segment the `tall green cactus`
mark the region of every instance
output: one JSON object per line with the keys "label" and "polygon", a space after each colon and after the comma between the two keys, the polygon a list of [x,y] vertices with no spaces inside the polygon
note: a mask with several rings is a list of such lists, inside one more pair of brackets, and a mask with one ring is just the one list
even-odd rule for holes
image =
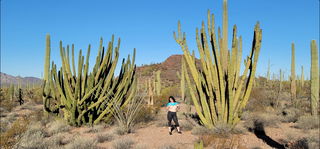
{"label": "tall green cactus", "polygon": [[290,87],[291,85],[291,98],[292,104],[296,105],[296,81],[295,77],[296,79],[295,66],[295,47],[293,42],[291,46],[292,50],[291,65],[291,74],[290,79],[291,83]]}
{"label": "tall green cactus", "polygon": [[311,111],[312,115],[318,115],[319,105],[319,65],[318,48],[315,40],[312,40],[311,43],[311,71],[310,75],[311,83]]}
{"label": "tall green cactus", "polygon": [[[117,47],[113,48],[114,40],[114,35],[105,50],[102,37],[100,41],[99,51],[92,72],[88,71],[89,67],[90,45],[88,47],[86,58],[85,60],[82,54],[82,50],[80,50],[78,60],[78,67],[76,73],[74,54],[74,47],[72,44],[72,67],[70,66],[69,47],[64,48],[61,40],[60,43],[60,51],[62,66],[57,73],[57,67],[52,61],[51,69],[48,69],[45,62],[45,74],[50,74],[45,76],[43,91],[44,107],[45,111],[59,115],[63,115],[64,119],[68,121],[72,125],[95,124],[101,121],[101,120],[108,121],[112,115],[113,111],[112,107],[114,103],[120,106],[124,106],[133,98],[136,87],[135,74],[135,50],[131,61],[129,55],[127,60],[123,59],[121,69],[119,74],[116,78],[114,74],[119,55],[120,41],[119,38]],[[50,36],[47,36],[46,52],[49,52],[48,56],[46,53],[46,61],[47,63],[50,53]]]}
{"label": "tall green cactus", "polygon": [[262,31],[257,23],[254,30],[254,34],[252,48],[249,56],[246,58],[244,71],[242,76],[240,76],[241,51],[242,45],[241,37],[237,38],[237,27],[233,26],[233,32],[232,47],[231,51],[228,50],[227,39],[227,1],[223,0],[223,37],[218,36],[219,41],[217,42],[216,37],[214,20],[214,16],[208,10],[208,21],[207,28],[209,35],[206,34],[204,21],[199,36],[199,30],[196,28],[196,39],[199,53],[200,53],[201,70],[197,69],[195,60],[190,53],[187,45],[185,33],[181,33],[180,21],[178,24],[178,34],[174,33],[174,37],[176,41],[180,46],[183,52],[187,65],[183,68],[186,70],[188,66],[191,75],[190,79],[188,73],[185,73],[185,77],[188,85],[193,102],[197,112],[203,125],[208,128],[213,128],[220,123],[232,126],[233,127],[239,122],[242,111],[249,99],[253,84],[261,45]]}
{"label": "tall green cactus", "polygon": [[10,101],[12,102],[14,99],[15,91],[14,84],[11,84],[9,88],[9,92],[8,90]]}
{"label": "tall green cactus", "polygon": [[301,86],[301,90],[302,89],[304,88],[304,70],[302,65],[301,68],[301,76],[300,80],[301,84],[300,82]]}
{"label": "tall green cactus", "polygon": [[186,85],[185,80],[184,71],[183,67],[184,67],[183,65],[185,64],[184,59],[182,56],[181,61],[181,73],[177,72],[177,76],[180,80],[180,87],[181,97],[182,101],[186,102],[185,99],[185,89],[186,91],[185,83]]}
{"label": "tall green cactus", "polygon": [[161,70],[157,70],[159,71],[156,71],[156,84],[155,89],[156,87],[156,92],[157,96],[160,96],[161,94],[161,79],[160,74],[161,76]]}

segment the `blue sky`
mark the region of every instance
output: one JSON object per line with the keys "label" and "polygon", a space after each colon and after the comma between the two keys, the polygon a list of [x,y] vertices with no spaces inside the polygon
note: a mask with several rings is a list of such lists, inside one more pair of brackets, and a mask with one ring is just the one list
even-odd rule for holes
{"label": "blue sky", "polygon": [[[58,46],[61,39],[65,45],[74,43],[77,51],[81,49],[87,50],[88,43],[92,45],[90,65],[93,65],[97,51],[100,37],[104,37],[104,46],[110,38],[112,34],[121,39],[120,57],[123,58],[133,52],[133,48],[137,48],[136,64],[138,65],[162,62],[172,54],[183,54],[173,37],[173,31],[177,31],[177,21],[181,21],[183,31],[187,33],[187,38],[190,49],[196,50],[195,39],[195,28],[200,26],[202,20],[206,21],[207,12],[208,8],[215,16],[216,25],[221,26],[222,16],[222,0],[125,0],[110,1],[104,0],[6,0],[1,0],[1,72],[13,75],[41,77],[43,70],[45,42],[45,36],[48,32],[51,36],[52,47],[51,60],[60,65],[60,59]],[[278,74],[280,68],[284,69],[286,77],[290,73],[291,53],[291,43],[294,42],[296,47],[296,71],[299,76],[301,64],[305,67],[305,75],[309,76],[310,58],[310,41],[315,38],[319,46],[319,0],[229,0],[229,37],[231,37],[232,25],[236,24],[238,28],[238,35],[243,35],[243,57],[247,55],[251,47],[254,24],[259,20],[263,31],[262,47],[257,70],[258,75],[265,75],[269,58],[271,62],[271,71]]]}

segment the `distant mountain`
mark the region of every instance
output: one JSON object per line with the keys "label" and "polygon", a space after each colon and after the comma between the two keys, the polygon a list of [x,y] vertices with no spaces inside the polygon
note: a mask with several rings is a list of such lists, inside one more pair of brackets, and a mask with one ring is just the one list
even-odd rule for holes
{"label": "distant mountain", "polygon": [[[164,62],[155,64],[145,65],[138,67],[137,68],[137,76],[139,81],[144,82],[145,80],[153,75],[153,72],[155,72],[159,70],[161,70],[161,79],[165,86],[171,86],[179,83],[180,80],[179,79],[177,75],[177,72],[181,73],[181,61],[183,57],[183,55],[171,55],[171,56],[167,58]],[[197,64],[199,67],[200,62],[201,61],[197,60]]]}
{"label": "distant mountain", "polygon": [[43,81],[41,79],[34,77],[28,77],[14,76],[4,73],[0,72],[0,84],[1,88],[3,86],[7,86],[11,84],[17,85],[20,84],[23,86],[26,86],[28,84],[30,85],[35,84],[39,84]]}
{"label": "distant mountain", "polygon": [[[144,65],[137,67],[136,75],[137,75],[139,81],[143,82],[148,78],[152,76],[154,71],[155,72],[161,69],[161,79],[163,83],[163,85],[167,86],[171,86],[179,83],[180,79],[177,77],[177,72],[181,72],[181,60],[183,57],[183,55],[171,55],[171,56],[167,58],[164,62],[155,64]],[[19,85],[19,82],[24,86],[28,84],[39,84],[43,81],[39,78],[33,77],[28,77],[14,76],[0,72],[0,76],[1,80],[0,85],[3,86],[7,86],[11,84]],[[198,59],[197,64],[199,64],[200,63]]]}

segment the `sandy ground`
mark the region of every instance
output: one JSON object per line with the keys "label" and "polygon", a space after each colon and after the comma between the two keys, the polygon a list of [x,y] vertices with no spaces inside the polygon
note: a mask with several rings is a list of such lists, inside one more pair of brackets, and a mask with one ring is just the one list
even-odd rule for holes
{"label": "sandy ground", "polygon": [[[142,125],[135,129],[133,133],[121,136],[114,134],[114,137],[112,141],[101,143],[97,143],[99,147],[108,149],[112,147],[113,143],[118,140],[125,138],[129,138],[133,140],[134,144],[132,148],[159,149],[173,147],[177,149],[193,149],[195,141],[199,140],[199,136],[191,134],[191,131],[184,131],[182,127],[183,133],[179,135],[175,130],[172,135],[168,135],[168,127],[160,127],[156,125],[161,121],[166,121],[166,112],[165,108],[161,108],[161,109],[156,120],[151,122],[148,124]],[[280,143],[283,139],[287,139],[287,134],[290,133],[294,135],[298,135],[302,137],[308,135],[308,132],[298,129],[294,128],[292,123],[282,123],[276,128],[265,128],[266,134],[268,136],[275,141]],[[250,132],[246,132],[243,134],[239,134],[231,136],[231,138],[237,138],[239,144],[237,148],[247,148],[249,149],[258,147],[262,149],[267,149],[272,148],[262,140],[256,137],[254,133]],[[69,133],[66,137],[75,137],[73,136],[90,137],[88,138],[96,137],[96,133],[92,132],[92,133],[85,132],[91,128],[87,127],[77,127],[79,128],[72,127]],[[33,105],[34,108],[24,108],[18,107],[13,110],[10,114],[15,113],[20,116],[29,114],[31,113],[30,109],[37,110],[41,111],[43,105]],[[99,133],[113,133],[116,127],[112,126],[101,129]],[[179,122],[182,123],[186,121],[181,114],[182,112],[186,111],[186,108],[182,108],[179,115]],[[211,146],[205,148],[213,148],[217,142],[213,142]]]}

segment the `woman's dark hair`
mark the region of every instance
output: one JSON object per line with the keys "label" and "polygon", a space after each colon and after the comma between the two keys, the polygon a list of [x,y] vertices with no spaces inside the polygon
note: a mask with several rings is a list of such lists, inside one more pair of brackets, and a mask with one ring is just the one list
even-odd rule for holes
{"label": "woman's dark hair", "polygon": [[169,104],[170,102],[170,98],[173,99],[174,102],[176,102],[175,98],[172,96],[170,96],[168,100]]}

